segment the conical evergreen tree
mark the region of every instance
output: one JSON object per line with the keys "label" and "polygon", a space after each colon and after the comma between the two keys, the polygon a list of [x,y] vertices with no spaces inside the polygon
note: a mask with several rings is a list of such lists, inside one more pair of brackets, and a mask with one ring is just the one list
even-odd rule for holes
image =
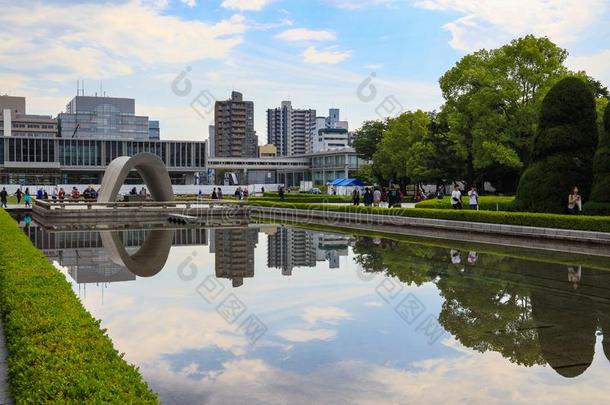
{"label": "conical evergreen tree", "polygon": [[585,201],[590,194],[592,181],[592,162],[598,140],[597,132],[595,102],[594,97],[587,85],[581,80],[575,77],[568,77],[558,82],[548,93],[542,103],[538,131],[534,139],[532,158],[531,164],[522,175],[517,192],[516,207],[521,210],[539,212],[562,213],[566,211],[567,200],[572,187],[578,186]]}
{"label": "conical evergreen tree", "polygon": [[604,129],[599,137],[599,144],[593,162],[593,175],[594,181],[590,201],[585,206],[585,210],[589,213],[610,215],[610,104],[607,105],[604,116]]}

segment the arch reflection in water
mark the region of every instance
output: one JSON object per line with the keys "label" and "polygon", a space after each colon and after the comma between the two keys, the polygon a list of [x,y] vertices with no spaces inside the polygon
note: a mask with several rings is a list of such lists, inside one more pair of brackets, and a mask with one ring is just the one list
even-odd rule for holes
{"label": "arch reflection in water", "polygon": [[168,229],[157,229],[151,231],[139,249],[134,254],[130,255],[124,246],[118,231],[100,231],[100,237],[104,248],[107,252],[109,257],[114,263],[125,267],[135,275],[141,277],[152,277],[162,270],[168,258],[172,244],[174,235],[174,230]]}

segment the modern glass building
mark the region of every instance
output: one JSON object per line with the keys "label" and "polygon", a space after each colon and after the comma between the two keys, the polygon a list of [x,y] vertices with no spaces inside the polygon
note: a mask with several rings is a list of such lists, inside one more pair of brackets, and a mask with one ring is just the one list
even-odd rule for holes
{"label": "modern glass building", "polygon": [[[194,184],[195,174],[206,170],[206,143],[187,141],[152,141],[124,140],[48,138],[43,139],[24,137],[2,137],[0,144],[0,183],[5,184],[87,184],[100,184],[106,167],[115,158],[121,156],[131,156],[143,152],[153,153],[160,157],[167,165],[173,184]],[[133,181],[138,182],[137,176]]]}
{"label": "modern glass building", "polygon": [[135,99],[126,98],[76,95],[66,106],[66,111],[58,114],[59,130],[59,135],[64,138],[75,138],[124,139],[135,139],[140,140],[159,139],[159,128],[158,121],[149,122],[148,116],[139,116],[135,114]]}

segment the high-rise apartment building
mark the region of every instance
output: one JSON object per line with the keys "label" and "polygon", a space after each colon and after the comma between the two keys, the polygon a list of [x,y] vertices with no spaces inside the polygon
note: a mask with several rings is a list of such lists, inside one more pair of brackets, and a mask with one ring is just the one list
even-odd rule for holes
{"label": "high-rise apartment building", "polygon": [[216,101],[215,106],[215,124],[214,139],[215,145],[214,152],[216,157],[257,157],[258,153],[258,140],[254,128],[254,105],[252,101],[244,101],[241,93],[235,91],[231,93],[231,98],[225,101]]}
{"label": "high-rise apartment building", "polygon": [[148,116],[139,116],[135,114],[135,100],[130,98],[123,98],[100,96],[92,96],[76,95],[66,106],[66,111],[58,114],[59,128],[59,135],[64,138],[85,139],[147,140],[160,138],[158,121],[150,122]]}
{"label": "high-rise apartment building", "polygon": [[57,120],[48,115],[40,115],[26,114],[26,99],[23,97],[4,96],[0,96],[0,136],[33,137],[53,137],[57,136],[58,126]]}
{"label": "high-rise apartment building", "polygon": [[309,143],[316,129],[316,111],[312,109],[293,109],[290,101],[283,101],[280,107],[273,109],[268,109],[267,114],[267,131],[268,143],[276,146],[278,150],[278,156],[290,156],[299,155],[307,153],[310,148]]}

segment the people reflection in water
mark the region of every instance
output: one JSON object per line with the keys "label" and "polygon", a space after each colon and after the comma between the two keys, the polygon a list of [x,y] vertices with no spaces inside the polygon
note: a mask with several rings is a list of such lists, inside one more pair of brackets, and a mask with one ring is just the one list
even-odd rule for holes
{"label": "people reflection in water", "polygon": [[452,249],[450,251],[451,260],[452,264],[457,265],[461,264],[461,258],[460,251]]}
{"label": "people reflection in water", "polygon": [[473,265],[475,265],[478,259],[478,253],[473,251],[470,251],[468,255],[468,264]]}
{"label": "people reflection in water", "polygon": [[569,283],[571,283],[574,289],[577,289],[581,279],[582,267],[583,266],[578,266],[577,270],[573,267],[568,267],[568,279]]}

